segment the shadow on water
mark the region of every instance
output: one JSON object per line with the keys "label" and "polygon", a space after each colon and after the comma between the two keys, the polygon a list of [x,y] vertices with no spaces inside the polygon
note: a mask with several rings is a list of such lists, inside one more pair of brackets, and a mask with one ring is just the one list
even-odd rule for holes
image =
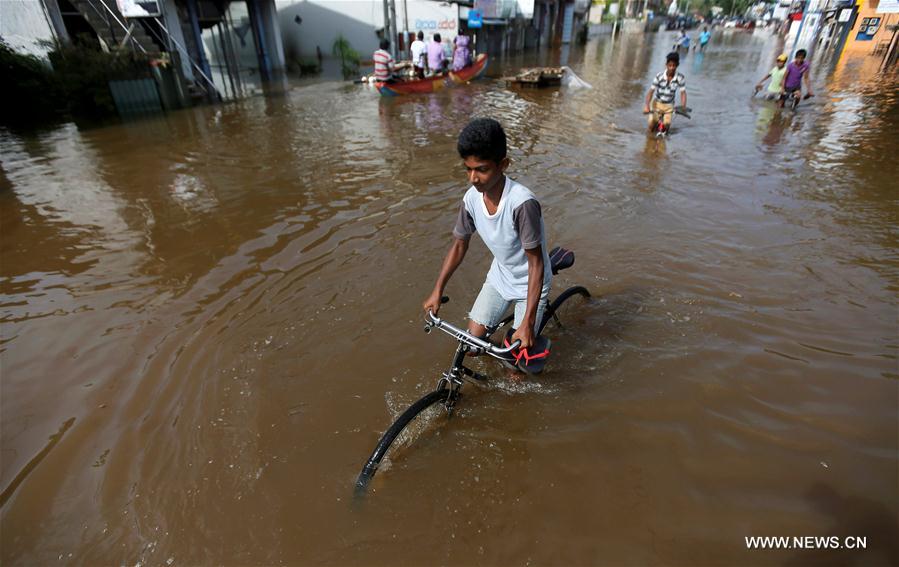
{"label": "shadow on water", "polygon": [[820,483],[814,485],[805,493],[805,497],[818,512],[832,521],[831,527],[817,536],[837,536],[842,544],[846,538],[855,537],[865,538],[867,547],[863,549],[804,549],[783,563],[790,566],[813,565],[871,565],[876,564],[899,565],[899,541],[895,538],[899,530],[899,521],[889,508],[880,502],[856,496],[844,496],[831,486]]}
{"label": "shadow on water", "polygon": [[561,325],[550,321],[545,332],[553,341],[553,358],[546,369],[555,383],[566,383],[571,386],[585,386],[584,376],[593,376],[586,382],[603,379],[602,369],[613,366],[618,358],[627,353],[632,343],[629,333],[642,314],[651,295],[649,290],[635,287],[593,295],[590,299],[575,298],[569,301],[559,310],[558,315]]}

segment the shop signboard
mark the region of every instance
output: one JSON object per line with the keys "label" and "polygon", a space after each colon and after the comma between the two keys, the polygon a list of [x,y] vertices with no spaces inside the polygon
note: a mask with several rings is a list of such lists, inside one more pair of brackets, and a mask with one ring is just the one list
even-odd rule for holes
{"label": "shop signboard", "polygon": [[866,17],[861,19],[856,37],[856,41],[871,41],[873,38],[879,30],[881,18],[877,17]]}

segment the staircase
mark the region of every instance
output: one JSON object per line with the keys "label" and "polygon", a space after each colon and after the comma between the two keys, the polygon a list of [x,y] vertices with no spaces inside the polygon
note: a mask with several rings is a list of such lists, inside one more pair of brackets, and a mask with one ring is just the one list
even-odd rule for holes
{"label": "staircase", "polygon": [[160,52],[160,47],[147,32],[139,19],[126,20],[118,10],[115,0],[70,0],[71,4],[77,9],[98,35],[111,48],[121,45],[127,36],[130,27],[131,31],[127,47],[131,48],[140,53],[145,53],[150,56],[158,56]]}

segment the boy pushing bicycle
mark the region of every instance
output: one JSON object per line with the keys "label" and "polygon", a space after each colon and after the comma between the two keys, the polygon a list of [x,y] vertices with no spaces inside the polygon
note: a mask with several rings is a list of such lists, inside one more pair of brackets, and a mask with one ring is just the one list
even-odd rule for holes
{"label": "boy pushing bicycle", "polygon": [[552,276],[546,245],[544,226],[540,204],[529,189],[507,177],[505,172],[509,165],[505,132],[498,121],[486,117],[471,121],[459,135],[457,149],[467,171],[471,185],[464,195],[456,219],[451,246],[446,255],[433,290],[423,303],[424,312],[438,313],[445,286],[465,257],[471,236],[477,232],[494,257],[482,288],[470,311],[467,331],[478,337],[486,337],[488,328],[499,323],[508,307],[514,303],[514,332],[509,341],[521,340],[521,349],[531,348],[539,341],[534,332],[539,328],[546,307]]}

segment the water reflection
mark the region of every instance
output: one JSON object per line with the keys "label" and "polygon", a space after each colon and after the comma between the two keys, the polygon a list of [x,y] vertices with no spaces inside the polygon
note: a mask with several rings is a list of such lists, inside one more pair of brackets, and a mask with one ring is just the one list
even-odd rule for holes
{"label": "water reflection", "polygon": [[779,108],[775,102],[771,101],[764,101],[759,104],[757,126],[757,130],[761,135],[762,143],[773,148],[780,144],[785,132],[789,130],[793,115],[791,111]]}

